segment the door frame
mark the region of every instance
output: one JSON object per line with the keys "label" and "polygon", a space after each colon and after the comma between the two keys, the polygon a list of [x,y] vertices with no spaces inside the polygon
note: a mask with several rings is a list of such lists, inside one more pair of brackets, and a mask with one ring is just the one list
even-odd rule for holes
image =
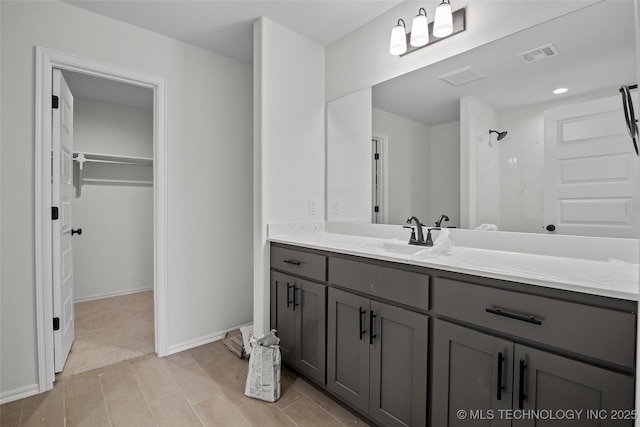
{"label": "door frame", "polygon": [[53,300],[52,283],[53,277],[52,264],[51,183],[51,165],[50,156],[52,144],[51,94],[53,68],[67,70],[152,89],[154,94],[153,107],[153,126],[154,238],[154,282],[155,350],[158,356],[168,355],[167,286],[167,184],[166,78],[161,77],[42,47],[36,45],[35,52],[35,239],[35,265],[36,327],[39,392],[51,390],[55,379],[54,368],[54,352],[52,320],[53,316],[52,305]]}
{"label": "door frame", "polygon": [[[379,171],[379,176],[382,181],[378,183],[381,189],[381,199],[380,220],[380,224],[388,224],[388,183],[389,179],[388,166],[388,143],[389,139],[388,135],[378,133],[373,131],[371,140],[377,141],[379,145],[378,151],[381,158],[380,162],[381,168]],[[371,217],[373,220],[373,202],[374,198],[373,194],[375,190],[373,187],[373,166],[372,168],[372,177],[371,182],[372,198]]]}

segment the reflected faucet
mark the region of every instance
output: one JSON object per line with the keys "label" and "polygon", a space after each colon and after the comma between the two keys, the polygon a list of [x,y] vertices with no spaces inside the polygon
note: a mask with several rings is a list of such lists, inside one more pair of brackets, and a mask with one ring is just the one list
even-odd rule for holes
{"label": "reflected faucet", "polygon": [[449,217],[448,216],[443,214],[435,221],[435,226],[437,227],[441,227],[441,224],[443,220],[447,222],[449,221]]}
{"label": "reflected faucet", "polygon": [[[412,231],[412,236],[409,242],[409,244],[425,246],[428,244],[424,239],[422,228],[423,224],[420,221],[416,216],[412,216],[407,219],[406,224],[410,224],[415,221],[417,233],[417,240],[414,235]],[[405,228],[411,228],[414,226],[410,225],[409,226],[405,226]]]}

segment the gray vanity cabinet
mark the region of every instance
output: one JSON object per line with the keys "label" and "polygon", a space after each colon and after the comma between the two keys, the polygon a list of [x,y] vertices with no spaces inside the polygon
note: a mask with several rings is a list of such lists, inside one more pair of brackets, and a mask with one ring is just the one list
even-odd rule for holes
{"label": "gray vanity cabinet", "polygon": [[399,308],[390,304],[371,301],[371,312],[375,315],[370,337],[373,333],[370,356],[370,416],[384,426],[426,426],[427,412],[427,374],[428,352],[428,316]]}
{"label": "gray vanity cabinet", "polygon": [[354,407],[365,413],[369,411],[369,362],[369,356],[370,348],[368,332],[368,318],[370,310],[370,300],[366,298],[347,292],[331,288],[328,292],[328,315],[327,324],[328,328],[327,357],[327,388]]}
{"label": "gray vanity cabinet", "polygon": [[[381,426],[480,427],[631,426],[634,406],[635,339],[637,304],[633,302],[450,272],[340,255],[276,244],[271,246],[271,324],[278,332],[283,360],[368,419]],[[574,419],[558,419],[556,415],[571,410]]]}
{"label": "gray vanity cabinet", "polygon": [[280,339],[280,348],[282,356],[282,360],[290,364],[309,377],[324,385],[326,364],[325,353],[326,331],[325,327],[326,285],[273,271],[271,275],[272,309],[271,316],[271,327],[277,330],[277,334]]}
{"label": "gray vanity cabinet", "polygon": [[[549,410],[553,413],[560,413],[565,410],[583,410],[579,419],[574,420],[572,424],[564,420],[562,425],[591,426],[633,426],[632,412],[634,405],[634,378],[630,375],[626,375],[540,350],[519,344],[515,344],[514,365],[514,407],[528,411]],[[560,421],[550,420],[514,419],[512,426],[517,427],[549,426],[557,425]]]}
{"label": "gray vanity cabinet", "polygon": [[[585,426],[629,426],[633,424],[627,411],[625,420],[613,420],[614,414],[624,417],[626,411],[633,409],[634,381],[633,377],[518,343],[440,320],[436,320],[434,330],[434,362],[432,404],[432,425],[453,427],[462,426],[511,426],[515,427],[566,425]],[[563,414],[566,410],[583,411],[575,420],[538,419],[518,416],[517,410],[535,413],[543,410],[542,414]],[[465,411],[462,417],[458,411]]]}
{"label": "gray vanity cabinet", "polygon": [[291,306],[292,302],[291,295],[291,287],[296,278],[276,272],[271,272],[271,302],[272,306],[271,313],[271,328],[277,330],[277,335],[280,340],[280,348],[282,360],[286,362],[293,362],[294,336],[294,314]]}
{"label": "gray vanity cabinet", "polygon": [[382,425],[389,426],[426,426],[427,402],[428,316],[337,289],[330,288],[328,294],[327,388],[332,392]]}
{"label": "gray vanity cabinet", "polygon": [[[490,419],[487,415],[483,418],[479,415],[498,414],[500,410],[512,409],[512,392],[513,342],[442,321],[437,319],[434,323],[432,393],[432,426],[448,427],[469,426],[487,426],[495,427],[510,426],[512,422],[498,418]],[[466,410],[464,417],[458,415],[459,410]],[[478,416],[470,414],[472,410]]]}
{"label": "gray vanity cabinet", "polygon": [[[581,426],[630,426],[630,420],[613,420],[612,410],[633,410],[634,380],[631,371],[634,367],[635,303],[607,306],[614,303],[598,297],[590,298],[587,304],[523,292],[514,285],[501,288],[436,276],[433,283],[434,312],[439,316],[434,325],[434,338],[432,402],[432,426]],[[584,411],[573,420],[541,419],[535,416],[517,417],[520,410],[530,413],[555,414],[559,411]],[[458,411],[465,411],[463,418]]]}

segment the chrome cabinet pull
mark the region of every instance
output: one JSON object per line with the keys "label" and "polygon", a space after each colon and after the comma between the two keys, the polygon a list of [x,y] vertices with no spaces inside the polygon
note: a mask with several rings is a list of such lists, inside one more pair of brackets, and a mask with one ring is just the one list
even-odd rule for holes
{"label": "chrome cabinet pull", "polygon": [[485,312],[506,317],[522,321],[538,325],[542,325],[542,321],[537,319],[533,316],[525,316],[517,314],[504,311],[500,308],[486,308]]}

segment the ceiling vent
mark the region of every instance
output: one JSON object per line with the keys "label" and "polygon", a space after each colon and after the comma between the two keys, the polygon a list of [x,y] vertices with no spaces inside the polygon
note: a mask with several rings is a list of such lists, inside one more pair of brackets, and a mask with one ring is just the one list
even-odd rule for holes
{"label": "ceiling vent", "polygon": [[485,75],[471,66],[467,66],[439,76],[437,77],[444,80],[452,85],[457,86],[476,80],[483,78]]}
{"label": "ceiling vent", "polygon": [[518,56],[526,63],[531,63],[543,60],[552,57],[557,56],[560,54],[556,47],[552,44],[548,44],[525,52],[520,53],[516,56]]}

